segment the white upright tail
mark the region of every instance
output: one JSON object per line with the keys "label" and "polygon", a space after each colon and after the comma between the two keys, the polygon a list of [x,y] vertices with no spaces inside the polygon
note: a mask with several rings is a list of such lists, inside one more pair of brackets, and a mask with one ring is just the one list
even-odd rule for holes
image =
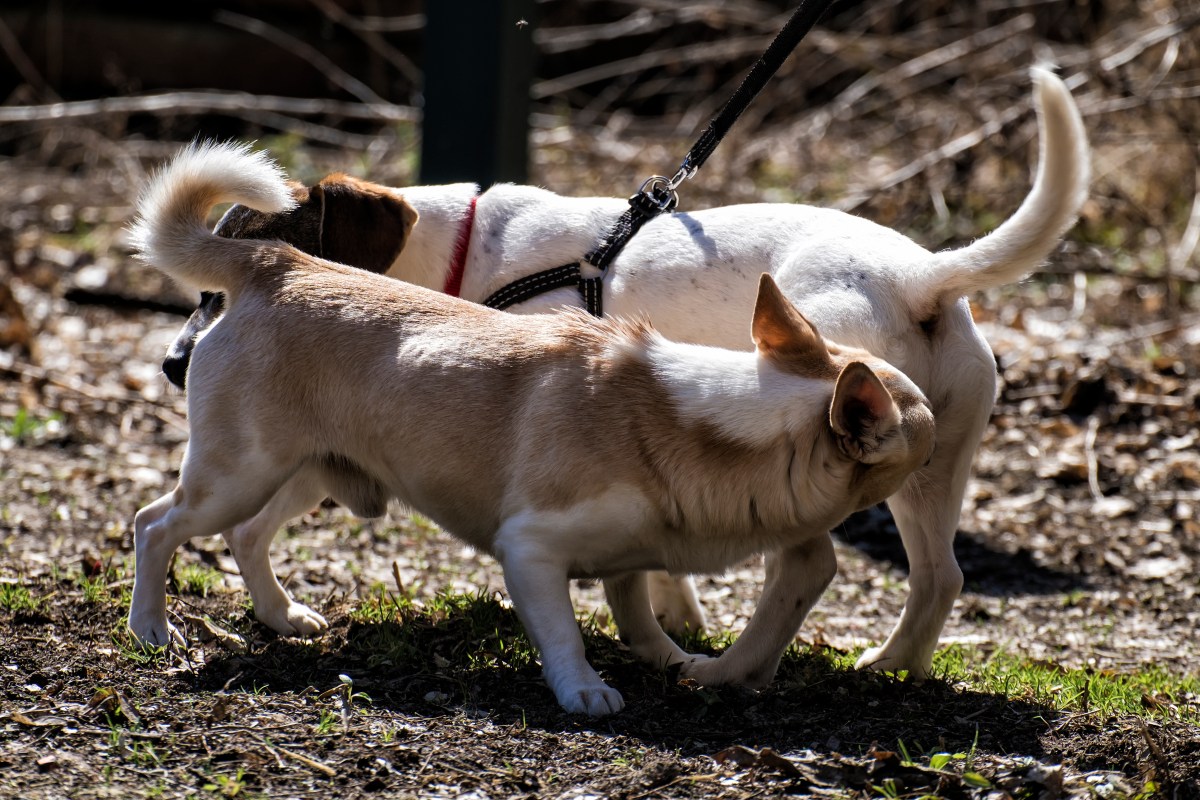
{"label": "white upright tail", "polygon": [[248,240],[236,240],[215,236],[206,225],[207,215],[214,205],[225,202],[238,203],[263,212],[276,212],[293,208],[296,204],[283,172],[264,152],[252,152],[248,145],[209,143],[192,143],[154,175],[139,199],[137,217],[129,230],[137,257],[181,282],[202,290],[229,290],[238,287],[245,278],[248,260],[264,243]]}
{"label": "white upright tail", "polygon": [[966,247],[935,254],[927,273],[914,277],[910,289],[914,307],[931,309],[977,291],[1014,282],[1029,274],[1046,259],[1075,220],[1086,198],[1090,174],[1088,142],[1079,111],[1066,85],[1048,70],[1036,67],[1031,70],[1034,86],[1034,102],[1038,114],[1040,146],[1036,179],[1030,192],[1016,212],[994,231]]}

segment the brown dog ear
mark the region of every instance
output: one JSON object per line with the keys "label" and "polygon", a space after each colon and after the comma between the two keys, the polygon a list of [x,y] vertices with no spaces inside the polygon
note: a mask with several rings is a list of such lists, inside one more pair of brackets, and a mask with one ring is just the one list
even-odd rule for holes
{"label": "brown dog ear", "polygon": [[282,240],[302,251],[311,255],[320,255],[320,235],[323,212],[323,199],[320,193],[295,182],[289,182],[291,192],[296,204],[294,208],[281,212],[262,212],[240,205],[233,205],[215,226],[213,233],[219,236],[234,239]]}
{"label": "brown dog ear", "polygon": [[839,375],[830,409],[830,425],[838,439],[839,447],[846,456],[863,463],[876,463],[882,456],[880,446],[901,422],[899,409],[891,395],[875,373],[864,363],[855,361],[848,364]]}
{"label": "brown dog ear", "polygon": [[782,292],[769,274],[762,273],[752,324],[752,338],[757,348],[761,353],[791,360],[800,359],[815,359],[821,362],[831,362],[827,347],[813,324],[798,311]]}
{"label": "brown dog ear", "polygon": [[332,174],[323,179],[312,191],[321,193],[323,200],[323,215],[321,227],[321,257],[327,259],[381,274],[387,271],[401,252],[418,217],[416,210],[404,198],[395,196],[378,186],[343,174]]}

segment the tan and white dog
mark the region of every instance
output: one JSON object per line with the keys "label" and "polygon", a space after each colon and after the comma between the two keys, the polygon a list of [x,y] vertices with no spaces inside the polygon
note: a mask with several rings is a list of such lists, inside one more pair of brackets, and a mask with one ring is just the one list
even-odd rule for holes
{"label": "tan and white dog", "polygon": [[[155,178],[141,201],[132,236],[139,256],[183,283],[226,292],[230,309],[194,351],[189,373],[190,437],[177,488],[138,512],[135,522],[136,574],[128,625],[140,641],[163,646],[179,636],[165,617],[165,584],[170,556],[187,538],[220,533],[270,507],[300,513],[329,494],[363,516],[380,515],[393,498],[415,507],[463,540],[497,557],[518,614],[542,657],[545,678],[564,709],[597,715],[619,711],[623,700],[587,663],[567,588],[571,577],[602,577],[615,620],[635,654],[658,666],[678,663],[701,682],[724,683],[729,675],[763,683],[773,675],[780,655],[836,570],[829,529],[844,517],[893,493],[934,451],[934,416],[923,394],[908,378],[878,357],[827,342],[763,274],[753,313],[754,353],[669,342],[645,323],[591,318],[579,311],[527,316],[507,314],[305,254],[284,242],[219,238],[202,225],[211,205],[228,201],[275,211],[295,202],[281,173],[266,157],[236,147],[213,145],[188,148]],[[695,659],[669,640],[653,617],[643,571],[709,572],[760,552],[783,552],[802,569],[769,577],[764,599],[742,638],[717,660]],[[244,575],[250,586],[275,579],[268,573]],[[267,549],[270,535],[234,547]]]}
{"label": "tan and white dog", "polygon": [[[858,666],[927,674],[940,632],[963,583],[952,547],[972,458],[989,418],[997,389],[993,353],[972,322],[965,295],[1022,279],[1047,257],[1076,217],[1088,189],[1088,146],[1080,116],[1065,85],[1048,71],[1035,69],[1033,74],[1041,137],[1038,170],[1033,189],[1016,213],[992,233],[962,249],[932,254],[891,229],[836,211],[800,205],[758,204],[665,215],[647,224],[614,262],[604,286],[604,310],[619,317],[642,313],[670,339],[737,349],[749,348],[744,324],[754,306],[757,276],[765,271],[824,334],[884,357],[911,377],[933,403],[938,422],[938,446],[932,461],[888,499],[910,561],[910,595],[901,618],[885,643],[864,653]],[[409,203],[421,218],[386,274],[437,290],[460,288],[460,296],[478,302],[513,279],[581,258],[624,210],[626,201],[606,198],[569,198],[531,187],[500,185],[476,197],[477,187],[467,184],[390,189],[334,177],[291,219],[293,242],[305,226],[318,228],[334,253],[346,240],[376,238],[375,251],[395,251],[406,226],[353,223],[398,213],[383,207]],[[654,605],[668,630],[698,625],[703,618],[687,583],[661,580],[654,581]],[[296,618],[290,602],[251,587],[259,619],[282,633],[313,633],[324,623],[310,612]],[[192,344],[217,315],[201,308],[177,341],[168,359],[180,376]],[[534,313],[579,302],[574,289],[560,289],[510,310]],[[768,555],[768,573],[785,573],[806,568],[785,554]],[[367,217],[334,209],[354,196],[381,206]],[[277,520],[263,517],[257,522],[274,530]]]}

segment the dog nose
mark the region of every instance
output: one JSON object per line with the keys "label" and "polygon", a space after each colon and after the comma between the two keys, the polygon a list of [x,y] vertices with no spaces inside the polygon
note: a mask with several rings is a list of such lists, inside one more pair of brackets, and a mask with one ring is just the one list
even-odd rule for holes
{"label": "dog nose", "polygon": [[162,371],[171,383],[181,389],[185,388],[186,373],[187,365],[187,359],[169,356],[162,363]]}

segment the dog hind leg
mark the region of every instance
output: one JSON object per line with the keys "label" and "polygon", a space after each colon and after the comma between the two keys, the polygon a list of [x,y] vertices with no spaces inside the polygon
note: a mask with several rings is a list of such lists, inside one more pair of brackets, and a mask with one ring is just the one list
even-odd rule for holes
{"label": "dog hind leg", "polygon": [[195,536],[216,534],[252,516],[261,509],[284,481],[283,475],[276,480],[247,480],[248,475],[271,476],[270,464],[248,465],[248,469],[234,473],[217,468],[207,469],[193,465],[205,463],[188,451],[177,488],[136,513],[134,527],[135,557],[135,580],[128,620],[130,631],[143,645],[158,646],[183,643],[183,637],[166,619],[166,583],[171,557],[182,543]]}
{"label": "dog hind leg", "polygon": [[943,627],[962,588],[963,576],[954,553],[953,546],[971,461],[978,439],[968,435],[956,440],[964,444],[937,453],[929,466],[909,478],[902,489],[887,502],[898,526],[909,562],[909,595],[897,624],[883,645],[866,650],[856,663],[856,667],[884,671],[906,670],[916,677],[927,677],[931,671],[933,654]]}
{"label": "dog hind leg", "polygon": [[223,534],[249,591],[257,619],[280,634],[287,636],[310,636],[328,628],[328,623],[320,614],[303,604],[294,601],[279,582],[270,562],[269,548],[274,535],[285,522],[317,506],[327,494],[316,470],[300,471],[286,483],[257,515]]}

